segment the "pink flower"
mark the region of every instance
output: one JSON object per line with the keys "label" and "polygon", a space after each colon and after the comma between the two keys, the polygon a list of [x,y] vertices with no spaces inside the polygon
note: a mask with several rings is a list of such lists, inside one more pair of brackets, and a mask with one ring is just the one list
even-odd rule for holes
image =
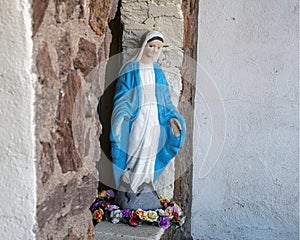
{"label": "pink flower", "polygon": [[114,210],[119,209],[119,207],[115,205],[109,205],[105,208],[110,211]]}

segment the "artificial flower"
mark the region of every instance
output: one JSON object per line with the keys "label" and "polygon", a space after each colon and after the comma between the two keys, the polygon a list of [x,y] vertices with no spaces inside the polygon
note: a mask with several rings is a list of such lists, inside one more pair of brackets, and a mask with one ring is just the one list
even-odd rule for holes
{"label": "artificial flower", "polygon": [[168,208],[167,207],[170,201],[167,197],[161,195],[159,197],[160,203],[164,208]]}
{"label": "artificial flower", "polygon": [[109,211],[115,210],[120,208],[116,205],[109,205],[105,208]]}
{"label": "artificial flower", "polygon": [[129,224],[132,226],[137,226],[139,221],[139,218],[137,214],[133,211],[132,211],[130,215]]}
{"label": "artificial flower", "polygon": [[104,190],[102,191],[98,194],[99,198],[106,198],[107,196],[106,191]]}
{"label": "artificial flower", "polygon": [[104,212],[100,207],[100,209],[95,211],[93,214],[93,218],[98,222],[100,222],[101,221],[104,214]]}
{"label": "artificial flower", "polygon": [[102,208],[106,209],[110,204],[108,203],[110,202],[105,202],[107,201],[101,203]]}
{"label": "artificial flower", "polygon": [[94,202],[90,208],[90,209],[92,213],[100,207],[101,203],[102,202],[97,201],[95,202]]}
{"label": "artificial flower", "polygon": [[158,212],[159,216],[165,216],[165,211],[162,209],[157,209],[156,211]]}
{"label": "artificial flower", "polygon": [[149,210],[148,212],[147,210],[147,214],[148,220],[149,222],[153,222],[157,221],[158,217],[158,215],[156,211]]}
{"label": "artificial flower", "polygon": [[185,216],[181,218],[179,224],[181,226],[183,226],[184,222],[185,224],[186,216]]}
{"label": "artificial flower", "polygon": [[158,225],[160,228],[167,229],[170,225],[170,219],[167,217],[160,217],[160,221],[159,221]]}
{"label": "artificial flower", "polygon": [[122,213],[121,210],[117,209],[118,210],[112,210],[110,214],[111,220],[112,218],[111,222],[115,224],[119,222],[122,217]]}
{"label": "artificial flower", "polygon": [[173,207],[167,207],[165,211],[165,216],[171,219],[173,218]]}
{"label": "artificial flower", "polygon": [[166,197],[162,195],[160,195],[159,198],[160,202],[165,202],[169,203],[170,202],[169,198]]}
{"label": "artificial flower", "polygon": [[106,193],[108,197],[113,198],[115,197],[115,194],[113,190],[107,190]]}
{"label": "artificial flower", "polygon": [[176,214],[176,218],[174,219],[178,220],[180,215],[181,215],[182,212],[180,208],[178,207],[176,207],[176,205],[179,206],[177,204],[173,206],[173,216],[175,217]]}
{"label": "artificial flower", "polygon": [[136,212],[140,219],[144,221],[146,221],[148,219],[147,212],[141,209],[137,209]]}
{"label": "artificial flower", "polygon": [[131,210],[127,209],[123,209],[122,212],[123,217],[126,218],[130,216]]}
{"label": "artificial flower", "polygon": [[179,214],[177,212],[173,212],[173,216],[176,221],[180,220]]}
{"label": "artificial flower", "polygon": [[186,218],[183,214],[182,209],[174,201],[170,201],[167,197],[161,196],[159,198],[162,207],[154,211],[150,210],[146,211],[142,209],[139,209],[135,211],[128,209],[119,209],[119,206],[113,204],[115,194],[113,190],[106,190],[99,192],[98,196],[91,206],[90,210],[93,216],[94,225],[103,220],[111,220],[111,222],[115,224],[119,222],[127,223],[132,226],[136,226],[145,223],[152,224],[153,222],[157,222],[159,227],[166,229],[172,225],[177,226],[182,226],[185,222]]}

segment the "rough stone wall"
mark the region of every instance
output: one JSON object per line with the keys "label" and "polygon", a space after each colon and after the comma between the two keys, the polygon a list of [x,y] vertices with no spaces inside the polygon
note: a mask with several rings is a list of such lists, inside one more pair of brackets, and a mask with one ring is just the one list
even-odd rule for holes
{"label": "rough stone wall", "polygon": [[[165,36],[165,41],[163,51],[160,57],[159,61],[165,73],[170,86],[170,88],[172,99],[175,105],[177,105],[179,100],[180,94],[182,88],[180,68],[183,61],[183,54],[182,50],[183,44],[183,36],[184,32],[183,17],[181,7],[181,0],[123,0],[121,10],[121,19],[124,25],[123,40],[123,44],[122,44],[125,62],[127,60],[138,46],[139,41],[142,35],[148,30],[156,30],[161,32]],[[156,184],[156,188],[160,194],[164,194],[170,197],[173,196],[174,180],[174,160],[168,166],[165,171]]]}
{"label": "rough stone wall", "polygon": [[98,98],[104,91],[103,62],[109,57],[109,48],[112,37],[107,23],[114,17],[117,7],[117,0],[78,0],[74,1],[58,0],[47,0],[43,1],[33,0],[32,4],[33,14],[33,56],[34,60],[33,69],[37,76],[36,93],[36,149],[37,187],[37,220],[38,224],[37,239],[65,239],[93,239],[93,230],[89,208],[97,192],[97,183],[98,175],[95,166],[100,157],[100,149],[99,136],[101,132],[101,127],[97,113]]}
{"label": "rough stone wall", "polygon": [[192,162],[193,158],[193,145],[194,115],[194,102],[197,66],[197,41],[198,33],[197,35],[198,23],[198,0],[182,0],[182,7],[184,22],[184,32],[183,45],[184,57],[181,69],[182,81],[182,89],[178,105],[178,109],[183,115],[186,121],[187,129],[187,134],[185,146],[178,155],[175,162],[175,175],[174,194],[174,198],[180,205],[184,207],[184,210],[187,217],[186,222],[181,229],[173,229],[171,228],[167,230],[162,238],[167,240],[172,239],[179,239],[183,240],[192,239],[191,234],[191,214],[192,200],[193,164]]}

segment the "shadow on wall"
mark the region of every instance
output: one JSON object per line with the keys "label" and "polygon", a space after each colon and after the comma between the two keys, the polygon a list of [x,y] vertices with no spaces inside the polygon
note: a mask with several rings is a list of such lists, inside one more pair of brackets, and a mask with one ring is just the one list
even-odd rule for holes
{"label": "shadow on wall", "polygon": [[115,185],[112,168],[111,147],[109,136],[111,128],[111,119],[113,108],[113,99],[115,91],[116,82],[118,77],[119,70],[121,66],[122,60],[122,42],[123,25],[121,22],[121,14],[120,9],[121,5],[119,0],[118,9],[114,19],[109,23],[109,27],[111,31],[112,37],[112,41],[110,47],[110,57],[106,63],[105,80],[105,89],[103,95],[100,97],[97,112],[98,112],[100,121],[102,125],[102,133],[100,136],[101,153],[100,160],[98,163],[97,168],[99,172],[99,190],[108,189],[115,189]]}
{"label": "shadow on wall", "polygon": [[111,119],[113,108],[113,102],[114,94],[122,57],[122,54],[117,54],[109,59],[106,65],[105,80],[105,89],[103,95],[100,97],[97,111],[99,115],[99,117],[102,127],[102,133],[100,136],[101,153],[100,160],[98,164],[97,168],[99,172],[99,190],[110,189],[115,189],[115,184],[113,174],[112,165],[111,150],[111,146],[109,137],[111,128]]}
{"label": "shadow on wall", "polygon": [[[111,146],[110,142],[109,137],[111,126],[111,119],[113,108],[113,98],[115,90],[116,80],[109,85],[105,90],[99,101],[98,110],[99,118],[102,125],[102,133],[100,137],[101,153],[101,157],[97,167],[99,171],[99,190],[102,189],[115,188],[115,186],[112,169]],[[110,63],[107,64],[107,69],[111,69],[109,67]]]}

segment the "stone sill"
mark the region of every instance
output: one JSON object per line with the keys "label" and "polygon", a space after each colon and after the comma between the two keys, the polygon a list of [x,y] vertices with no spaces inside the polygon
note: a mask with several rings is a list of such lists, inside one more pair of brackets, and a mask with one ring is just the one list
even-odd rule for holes
{"label": "stone sill", "polygon": [[95,240],[104,240],[102,239],[109,240],[137,240],[141,239],[146,240],[159,240],[163,234],[164,230],[156,226],[144,225],[133,227],[130,226],[122,223],[115,224],[108,222],[99,222],[95,227],[95,231],[94,229],[95,235]]}

